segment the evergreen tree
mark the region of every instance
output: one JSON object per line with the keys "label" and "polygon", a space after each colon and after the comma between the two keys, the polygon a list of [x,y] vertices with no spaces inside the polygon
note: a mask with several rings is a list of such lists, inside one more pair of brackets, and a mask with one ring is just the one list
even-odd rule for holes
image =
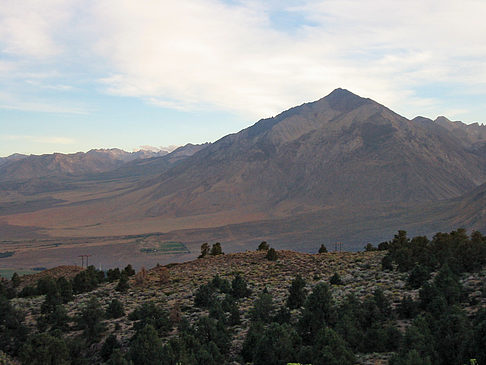
{"label": "evergreen tree", "polygon": [[114,268],[116,269],[109,269],[107,272],[107,278],[108,282],[113,282],[120,279],[120,277],[121,273],[119,268]]}
{"label": "evergreen tree", "polygon": [[226,354],[228,352],[230,345],[230,339],[229,334],[226,329],[223,323],[212,318],[206,317],[201,317],[195,326],[195,337],[203,344],[208,344],[213,341],[217,347],[222,354]]}
{"label": "evergreen tree", "polygon": [[271,323],[269,327],[264,332],[262,336],[257,343],[254,350],[253,361],[254,365],[274,365],[291,363],[297,361],[298,350],[300,347],[301,340],[293,327],[287,324],[281,325],[277,323]]}
{"label": "evergreen tree", "polygon": [[253,308],[250,311],[250,317],[252,321],[257,322],[269,323],[272,319],[272,314],[275,309],[274,306],[272,297],[267,291],[262,291],[257,299],[255,300]]}
{"label": "evergreen tree", "polygon": [[330,284],[333,285],[343,285],[343,283],[340,276],[336,271],[330,279]]}
{"label": "evergreen tree", "polygon": [[122,275],[124,271],[125,272],[127,276],[131,276],[135,275],[135,271],[132,266],[133,265],[129,264],[123,269]]}
{"label": "evergreen tree", "polygon": [[322,243],[318,251],[319,254],[323,253],[327,253],[328,251],[325,245],[323,244]]}
{"label": "evergreen tree", "polygon": [[375,248],[371,243],[369,243],[364,247],[366,248],[364,248],[366,252],[378,251],[377,250],[376,246]]}
{"label": "evergreen tree", "polygon": [[402,355],[395,355],[390,361],[390,365],[432,365],[432,363],[430,359],[430,357],[422,357],[417,350],[413,349]]}
{"label": "evergreen tree", "polygon": [[307,294],[305,288],[306,283],[304,279],[299,275],[294,278],[289,289],[289,295],[286,302],[287,306],[291,309],[295,309],[299,308],[304,304]]}
{"label": "evergreen tree", "polygon": [[198,258],[202,258],[208,256],[210,252],[210,248],[208,243],[203,243],[201,246],[201,253]]}
{"label": "evergreen tree", "polygon": [[252,362],[254,357],[255,349],[263,335],[265,330],[263,322],[252,322],[246,336],[242,346],[241,354],[245,362]]}
{"label": "evergreen tree", "polygon": [[98,286],[99,282],[98,277],[96,270],[92,264],[86,270],[82,271],[75,276],[72,283],[72,289],[74,293],[81,293],[88,292],[94,289]]}
{"label": "evergreen tree", "polygon": [[70,364],[70,360],[69,351],[66,344],[63,339],[44,333],[31,336],[21,349],[20,356],[24,364],[43,365],[49,364],[52,365],[66,365]]}
{"label": "evergreen tree", "polygon": [[217,242],[212,246],[210,254],[213,256],[219,255],[223,254],[221,246],[222,245],[218,242]]}
{"label": "evergreen tree", "polygon": [[128,318],[133,321],[139,321],[134,324],[135,331],[143,328],[147,325],[149,325],[156,330],[159,336],[164,336],[171,330],[172,326],[170,322],[169,315],[167,311],[161,306],[154,303],[155,302],[145,302],[131,313]]}
{"label": "evergreen tree", "polygon": [[267,242],[266,241],[262,241],[259,245],[257,249],[259,251],[267,251],[269,250],[269,246]]}
{"label": "evergreen tree", "polygon": [[346,364],[352,364],[356,361],[353,354],[346,343],[335,331],[328,327],[325,327],[319,331],[315,340],[313,347],[313,364],[339,365]]}
{"label": "evergreen tree", "polygon": [[237,304],[234,300],[231,305],[230,304],[229,313],[228,324],[232,326],[237,325],[239,325],[241,321],[240,320],[240,312]]}
{"label": "evergreen tree", "polygon": [[126,271],[123,271],[120,276],[119,282],[115,288],[116,291],[122,292],[126,292],[130,287],[128,281],[128,273],[127,275]]}
{"label": "evergreen tree", "polygon": [[194,297],[194,305],[201,308],[208,308],[214,300],[215,296],[215,290],[214,286],[210,283],[206,284],[202,284],[197,290]]}
{"label": "evergreen tree", "polygon": [[416,289],[420,288],[423,284],[425,282],[429,279],[430,275],[429,270],[425,267],[419,264],[417,264],[412,270],[407,280],[407,284],[410,288],[415,289]]}
{"label": "evergreen tree", "polygon": [[57,279],[57,286],[61,299],[63,303],[67,303],[71,301],[73,298],[73,294],[72,283],[64,277],[61,277]]}
{"label": "evergreen tree", "polygon": [[392,266],[393,260],[391,256],[391,255],[388,254],[384,256],[381,263],[383,272],[384,271],[392,271],[393,269],[393,264]]}
{"label": "evergreen tree", "polygon": [[336,317],[332,296],[328,285],[324,283],[319,283],[314,288],[311,294],[307,298],[304,304],[301,317],[298,324],[300,334],[306,344],[311,343],[321,328],[322,328],[333,323]]}
{"label": "evergreen tree", "polygon": [[100,351],[101,358],[105,361],[107,361],[112,356],[113,352],[115,349],[119,349],[121,346],[117,339],[115,335],[111,334],[106,339]]}
{"label": "evergreen tree", "polygon": [[78,319],[78,324],[83,330],[84,337],[91,342],[97,342],[106,328],[104,323],[102,322],[104,318],[104,312],[99,302],[95,297],[91,297],[81,312]]}
{"label": "evergreen tree", "polygon": [[152,325],[147,324],[136,333],[132,341],[129,352],[129,357],[132,361],[134,365],[161,364],[163,360],[162,355],[162,342],[158,336],[156,331]]}
{"label": "evergreen tree", "polygon": [[14,355],[16,354],[19,348],[24,342],[29,332],[23,323],[25,316],[20,310],[14,308],[8,300],[4,297],[0,295],[0,349],[7,353]]}
{"label": "evergreen tree", "polygon": [[68,323],[71,319],[68,315],[66,310],[62,304],[57,304],[44,315],[38,318],[38,327],[41,332],[43,332],[49,329],[51,331],[59,330],[64,332],[70,329]]}
{"label": "evergreen tree", "polygon": [[234,278],[231,285],[232,286],[232,290],[231,292],[232,296],[236,299],[247,297],[251,292],[249,288],[247,287],[247,283],[245,279],[238,273]]}
{"label": "evergreen tree", "polygon": [[21,281],[21,280],[18,274],[16,273],[18,272],[14,272],[14,274],[12,276],[11,281],[14,288],[19,286]]}
{"label": "evergreen tree", "polygon": [[274,248],[270,248],[267,253],[266,258],[267,260],[272,261],[277,261],[278,257],[278,255],[275,249]]}
{"label": "evergreen tree", "polygon": [[106,317],[109,318],[119,318],[125,315],[125,310],[124,312],[123,304],[117,299],[113,299],[109,305],[106,311]]}

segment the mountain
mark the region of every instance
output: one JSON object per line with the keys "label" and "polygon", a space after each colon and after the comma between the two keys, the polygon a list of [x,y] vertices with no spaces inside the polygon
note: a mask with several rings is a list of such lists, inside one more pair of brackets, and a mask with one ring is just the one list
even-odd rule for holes
{"label": "mountain", "polygon": [[19,160],[24,158],[28,156],[25,155],[16,153],[6,157],[0,157],[0,166],[9,162]]}
{"label": "mountain", "polygon": [[450,219],[453,225],[460,227],[467,227],[471,229],[482,231],[486,231],[486,184],[483,184],[472,191],[457,199],[452,200],[449,205],[449,209],[455,213]]}
{"label": "mountain", "polygon": [[[274,117],[260,120],[252,126],[207,145],[197,146],[187,145],[165,156],[131,161],[110,170],[98,173],[92,171],[65,191],[41,196],[30,193],[21,205],[14,193],[4,206],[0,205],[0,232],[17,232],[25,226],[31,236],[39,235],[59,237],[99,237],[100,241],[122,236],[127,240],[140,235],[155,234],[158,241],[184,241],[193,256],[201,242],[215,240],[233,245],[228,250],[240,248],[257,240],[268,239],[280,247],[294,247],[296,241],[302,250],[310,249],[323,240],[348,242],[350,248],[362,248],[364,241],[379,241],[399,229],[408,229],[414,234],[425,234],[457,228],[462,199],[475,199],[467,195],[486,182],[486,150],[478,147],[482,140],[481,134],[465,132],[461,135],[447,124],[421,117],[409,120],[373,100],[361,97],[343,89],[337,89],[324,98],[292,108]],[[465,214],[475,214],[465,210],[463,222],[470,224]],[[62,180],[56,179],[59,185],[67,184]]]}
{"label": "mountain", "polygon": [[92,177],[99,180],[108,179],[115,179],[157,176],[204,148],[210,145],[210,143],[198,144],[193,144],[189,143],[176,149],[169,153],[159,156],[133,160],[113,170]]}
{"label": "mountain", "polygon": [[486,125],[481,125],[477,123],[466,124],[460,121],[455,121],[453,122],[443,116],[440,116],[434,121],[439,125],[454,133],[454,135],[461,139],[464,143],[471,146],[471,147],[476,148],[486,145]]}
{"label": "mountain", "polygon": [[100,149],[98,150],[91,150],[86,153],[80,152],[73,154],[63,154],[59,153],[40,155],[23,156],[15,158],[7,157],[7,161],[0,165],[0,181],[11,181],[50,176],[77,176],[90,173],[95,173],[107,171],[117,167],[128,161],[140,158],[144,158],[154,155],[147,152],[137,152],[131,153],[118,149]]}
{"label": "mountain", "polygon": [[269,216],[292,215],[296,213],[340,206],[355,206],[394,202],[414,202],[433,201],[457,197],[486,181],[486,154],[482,155],[465,147],[453,133],[441,127],[433,127],[408,120],[372,100],[359,97],[346,90],[337,89],[325,98],[290,109],[272,118],[262,120],[241,132],[225,137],[175,167],[164,172],[152,185],[147,213],[151,216],[178,216],[213,213],[225,210],[249,209],[254,212],[264,212]]}

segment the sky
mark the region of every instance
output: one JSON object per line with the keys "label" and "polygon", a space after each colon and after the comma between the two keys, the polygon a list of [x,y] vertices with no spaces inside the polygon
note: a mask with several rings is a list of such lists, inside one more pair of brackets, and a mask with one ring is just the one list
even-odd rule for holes
{"label": "sky", "polygon": [[434,119],[440,115],[467,123],[486,123],[486,0],[322,0],[258,1],[178,0],[0,0],[0,157],[15,153],[34,154],[86,151],[93,148],[121,148],[131,152],[147,145],[156,147],[210,142],[250,126],[260,119],[273,116],[291,107],[322,98],[336,88],[345,88],[361,96],[371,98],[408,118],[420,115]]}

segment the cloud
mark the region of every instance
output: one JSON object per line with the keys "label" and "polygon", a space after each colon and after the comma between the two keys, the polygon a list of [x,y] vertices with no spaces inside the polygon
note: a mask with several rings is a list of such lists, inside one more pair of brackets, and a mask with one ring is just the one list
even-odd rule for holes
{"label": "cloud", "polygon": [[26,100],[15,94],[0,91],[0,109],[15,110],[29,111],[45,113],[52,113],[69,114],[84,115],[89,113],[92,109],[86,106],[60,100],[51,100],[51,99],[34,96]]}
{"label": "cloud", "polygon": [[[104,93],[140,98],[152,105],[179,110],[226,110],[250,118],[269,116],[291,106],[322,97],[336,87],[344,87],[364,96],[371,97],[410,117],[416,114],[433,113],[446,105],[440,98],[441,88],[436,89],[437,97],[423,96],[420,89],[437,87],[438,82],[461,93],[473,93],[486,96],[486,22],[482,21],[486,10],[486,2],[477,0],[444,0],[439,3],[431,0],[411,0],[404,3],[381,0],[331,0],[315,1],[297,0],[282,2],[195,0],[171,1],[149,0],[64,0],[26,1],[5,0],[0,9],[0,50],[9,60],[0,62],[0,78],[9,79],[15,74],[15,85],[8,91],[24,102],[15,104],[0,101],[5,106],[39,110],[36,98],[25,100],[23,90],[18,86],[39,87],[28,83],[37,75],[57,74],[42,80],[43,88],[68,93],[79,78],[86,78],[88,83],[97,82]],[[466,109],[461,104],[452,109]],[[43,108],[56,112],[56,108]]]}
{"label": "cloud", "polygon": [[420,105],[413,90],[429,82],[438,81],[474,84],[486,93],[486,73],[480,72],[485,68],[486,46],[483,36],[486,32],[486,27],[481,14],[486,13],[486,3],[477,1],[444,1],[438,6],[435,2],[413,0],[402,6],[394,2],[379,0],[366,2],[353,0],[313,1],[283,10],[298,15],[304,22],[291,33],[273,29],[272,19],[273,7],[243,2],[230,5],[218,1],[195,0],[168,3],[151,0],[140,2],[105,0],[93,8],[94,18],[103,23],[96,49],[113,67],[113,75],[102,80],[109,93],[138,97],[162,106],[180,109],[210,106],[258,116],[271,115],[291,105],[320,97],[336,87],[343,86],[393,106],[403,105],[401,109]]}
{"label": "cloud", "polygon": [[75,140],[71,138],[66,137],[50,136],[43,136],[21,135],[0,135],[0,139],[7,141],[17,141],[35,143],[44,144],[65,145],[69,145],[74,144]]}
{"label": "cloud", "polygon": [[22,1],[10,0],[3,0],[0,9],[0,37],[2,48],[2,52],[6,54],[41,59],[58,55],[63,50],[56,40],[57,32],[61,26],[66,26],[71,17],[70,10],[73,2],[69,0],[45,0],[41,1],[29,0]]}

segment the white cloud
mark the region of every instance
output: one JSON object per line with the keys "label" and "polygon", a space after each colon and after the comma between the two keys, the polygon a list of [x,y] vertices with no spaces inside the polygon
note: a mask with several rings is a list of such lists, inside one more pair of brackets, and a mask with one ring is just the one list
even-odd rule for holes
{"label": "white cloud", "polygon": [[25,100],[14,94],[0,91],[0,109],[31,111],[45,113],[79,114],[88,114],[91,110],[89,107],[70,102],[66,102],[61,100],[51,100],[47,98],[37,97],[32,97],[27,100]]}
{"label": "white cloud", "polygon": [[[79,77],[78,73],[98,81],[106,93],[141,98],[151,104],[174,109],[223,109],[253,118],[272,115],[288,107],[321,97],[336,87],[344,87],[364,96],[370,97],[411,117],[415,114],[433,113],[444,106],[439,98],[424,97],[417,91],[424,87],[433,88],[439,83],[457,88],[459,92],[486,95],[486,23],[482,20],[486,12],[486,2],[479,0],[446,0],[439,2],[431,0],[410,0],[405,3],[385,0],[341,0],[270,2],[246,1],[227,3],[216,0],[185,0],[177,1],[143,0],[64,0],[26,1],[4,0],[0,9],[0,52],[14,58],[14,63],[0,61],[0,77],[8,78],[12,71],[26,83],[36,74],[61,73],[41,81],[44,87],[61,92],[71,90],[71,82],[62,78]],[[275,24],[275,13],[301,20],[289,30]],[[0,104],[12,107],[36,109],[36,99],[22,103],[7,103],[0,98]],[[67,77],[60,71],[67,65],[77,70]],[[462,104],[452,109],[466,109]]]}
{"label": "white cloud", "polygon": [[56,37],[61,35],[58,29],[62,26],[66,26],[70,18],[70,7],[74,3],[69,0],[45,0],[41,1],[31,0],[3,0],[0,9],[0,43],[3,53],[24,57],[29,57],[41,59],[54,56],[58,54],[62,51],[62,47],[56,42]]}
{"label": "white cloud", "polygon": [[19,141],[33,143],[45,144],[66,145],[74,144],[75,140],[67,137],[51,136],[43,136],[21,135],[0,135],[0,139],[7,141]]}
{"label": "white cloud", "polygon": [[486,50],[486,27],[481,15],[486,13],[486,3],[477,1],[447,1],[439,3],[413,0],[403,4],[383,0],[371,1],[341,0],[313,2],[292,9],[313,22],[314,26],[304,25],[293,34],[273,29],[270,19],[272,8],[251,4],[228,5],[212,0],[188,0],[181,2],[163,2],[152,0],[141,2],[103,0],[93,10],[94,18],[103,23],[97,48],[113,67],[113,76],[103,79],[109,93],[141,97],[155,104],[177,108],[195,108],[209,105],[255,116],[271,115],[288,106],[320,97],[334,88],[342,86],[390,105],[404,110],[421,104],[412,91],[428,82],[464,82],[479,85],[482,92],[486,92],[486,73],[479,73],[485,68]]}

